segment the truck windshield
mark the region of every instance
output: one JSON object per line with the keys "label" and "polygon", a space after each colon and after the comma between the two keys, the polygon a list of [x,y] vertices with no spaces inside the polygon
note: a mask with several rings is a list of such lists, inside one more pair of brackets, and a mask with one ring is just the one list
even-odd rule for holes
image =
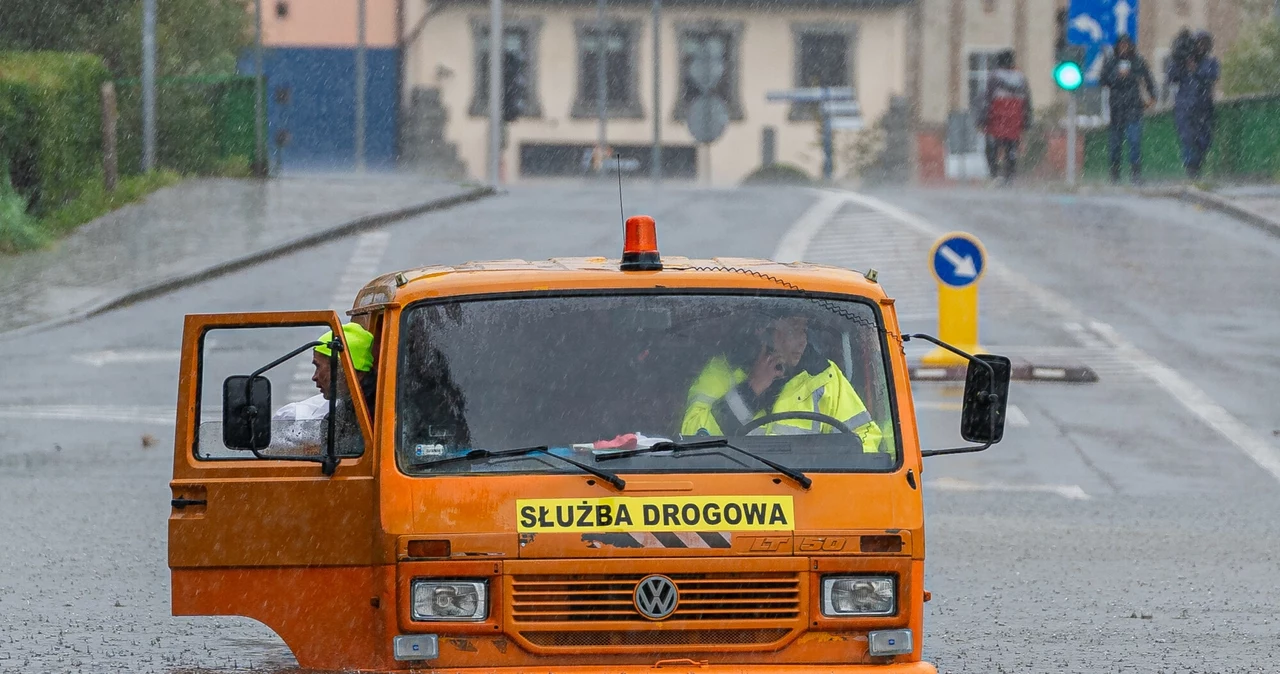
{"label": "truck windshield", "polygon": [[[733,444],[803,472],[862,472],[894,470],[900,460],[878,310],[871,301],[762,295],[649,293],[628,295],[574,295],[425,302],[407,308],[402,320],[397,389],[397,461],[402,470],[417,475],[492,473],[561,473],[581,471],[540,451],[423,465],[472,451],[546,445],[550,452],[593,464],[601,455],[647,447],[661,441],[729,437]],[[759,472],[760,463],[731,450],[712,448],[704,451],[639,453],[600,464],[615,473]]]}

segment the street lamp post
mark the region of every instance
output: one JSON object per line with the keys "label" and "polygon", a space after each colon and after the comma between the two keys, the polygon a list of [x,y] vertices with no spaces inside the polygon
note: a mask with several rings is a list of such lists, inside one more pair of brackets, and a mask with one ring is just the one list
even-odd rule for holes
{"label": "street lamp post", "polygon": [[143,140],[142,171],[148,172],[154,169],[156,156],[156,0],[143,0],[142,57]]}
{"label": "street lamp post", "polygon": [[605,0],[598,0],[597,7],[596,53],[597,57],[597,101],[598,123],[598,151],[600,153],[601,167],[603,171],[604,152],[607,145],[607,84],[606,69],[607,47],[605,17]]}
{"label": "street lamp post", "polygon": [[651,176],[655,184],[660,184],[662,177],[661,152],[661,87],[660,68],[661,0],[653,0],[652,7],[652,22],[653,26],[652,47],[653,136],[651,155]]}
{"label": "street lamp post", "polygon": [[367,71],[366,62],[366,32],[367,0],[357,0],[357,46],[355,56],[355,151],[356,167],[358,172],[364,172],[366,167],[365,148],[365,126],[366,106],[365,95]]}
{"label": "street lamp post", "polygon": [[500,184],[500,156],[501,152],[503,91],[502,86],[503,68],[502,47],[503,35],[502,0],[490,0],[489,61],[488,65],[489,121],[489,179],[494,188]]}
{"label": "street lamp post", "polygon": [[255,38],[254,49],[255,71],[255,147],[254,174],[264,178],[267,174],[265,117],[264,102],[264,88],[265,84],[262,33],[262,0],[255,0]]}

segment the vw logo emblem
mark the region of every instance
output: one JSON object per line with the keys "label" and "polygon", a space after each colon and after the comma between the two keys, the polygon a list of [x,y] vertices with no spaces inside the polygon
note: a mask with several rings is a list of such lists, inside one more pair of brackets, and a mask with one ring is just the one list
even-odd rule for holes
{"label": "vw logo emblem", "polygon": [[640,614],[652,620],[662,620],[673,614],[678,606],[679,595],[675,582],[663,575],[650,575],[639,581],[634,592],[634,604]]}

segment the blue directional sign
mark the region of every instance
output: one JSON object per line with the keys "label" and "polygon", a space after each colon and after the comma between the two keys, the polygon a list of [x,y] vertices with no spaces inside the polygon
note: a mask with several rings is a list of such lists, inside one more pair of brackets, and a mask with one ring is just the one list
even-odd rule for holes
{"label": "blue directional sign", "polygon": [[1119,35],[1129,35],[1136,43],[1138,35],[1138,14],[1139,0],[1071,0],[1066,27],[1068,43],[1086,46],[1084,69],[1084,83],[1088,86],[1097,86],[1103,60]]}
{"label": "blue directional sign", "polygon": [[932,270],[938,281],[949,286],[963,288],[976,283],[982,276],[985,269],[985,251],[980,242],[970,234],[959,232],[944,235],[935,243],[931,255]]}

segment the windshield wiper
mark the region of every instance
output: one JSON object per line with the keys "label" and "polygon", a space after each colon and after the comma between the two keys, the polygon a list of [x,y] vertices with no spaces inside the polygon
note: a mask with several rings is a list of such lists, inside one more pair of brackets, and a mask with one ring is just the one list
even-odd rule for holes
{"label": "windshield wiper", "polygon": [[769,466],[779,473],[793,480],[804,489],[809,490],[812,480],[802,472],[777,463],[771,460],[733,445],[725,438],[715,439],[674,442],[669,441],[659,442],[650,447],[595,456],[597,462],[624,458],[663,451],[671,451],[676,454],[680,452],[721,447],[733,450]]}
{"label": "windshield wiper", "polygon": [[543,445],[503,450],[473,449],[464,454],[442,459],[426,462],[411,464],[408,468],[412,470],[422,470],[441,465],[458,462],[490,458],[513,457],[538,453],[550,456],[575,466],[592,475],[606,481],[620,491],[625,488],[625,481],[617,475],[571,459],[551,453],[548,446]]}

